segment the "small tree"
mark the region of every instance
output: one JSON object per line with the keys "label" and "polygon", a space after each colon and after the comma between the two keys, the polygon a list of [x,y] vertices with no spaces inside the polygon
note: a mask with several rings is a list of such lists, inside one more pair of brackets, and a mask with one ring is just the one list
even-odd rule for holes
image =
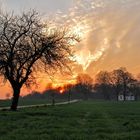
{"label": "small tree", "polygon": [[73,86],[72,84],[68,84],[64,86],[65,92],[68,93],[68,101],[70,104],[71,98],[71,97]]}
{"label": "small tree", "polygon": [[52,101],[52,106],[55,106],[56,100],[55,101],[55,96],[58,91],[56,89],[52,89],[48,91],[51,93]]}
{"label": "small tree", "polygon": [[34,73],[38,71],[43,71],[43,70],[47,72],[53,69],[56,70],[56,68],[61,68],[64,66],[66,66],[69,61],[72,54],[71,47],[73,41],[77,41],[76,37],[72,35],[68,32],[64,30],[60,30],[54,29],[52,32],[47,25],[42,23],[37,12],[33,10],[32,12],[24,13],[20,16],[8,15],[0,15],[0,75],[9,81],[13,90],[13,97],[11,109],[16,111],[21,88],[24,84],[29,88],[35,81]]}

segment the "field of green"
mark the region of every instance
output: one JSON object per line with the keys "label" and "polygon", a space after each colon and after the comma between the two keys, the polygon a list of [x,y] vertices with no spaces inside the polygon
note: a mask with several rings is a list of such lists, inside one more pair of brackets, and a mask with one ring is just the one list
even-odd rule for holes
{"label": "field of green", "polygon": [[[19,102],[19,106],[34,105],[44,104],[48,104],[52,103],[52,100],[50,99],[20,99]],[[10,107],[12,101],[10,100],[0,100],[0,108],[3,107]],[[64,99],[66,100],[62,99],[57,99],[55,100],[57,104],[59,102],[64,102],[68,100]]]}
{"label": "field of green", "polygon": [[91,101],[81,102],[71,104],[55,106],[55,107],[50,106],[46,107],[40,107],[21,109],[16,112],[8,111],[0,111],[0,140],[140,140],[140,102],[109,102]]}

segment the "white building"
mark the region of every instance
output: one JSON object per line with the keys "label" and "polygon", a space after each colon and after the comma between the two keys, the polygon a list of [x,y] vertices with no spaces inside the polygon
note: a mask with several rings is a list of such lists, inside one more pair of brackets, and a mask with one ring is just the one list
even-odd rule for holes
{"label": "white building", "polygon": [[[134,101],[135,100],[135,96],[132,94],[128,95],[127,94],[125,98],[127,98],[125,100],[128,101]],[[124,101],[124,97],[124,95],[118,95],[118,101]]]}

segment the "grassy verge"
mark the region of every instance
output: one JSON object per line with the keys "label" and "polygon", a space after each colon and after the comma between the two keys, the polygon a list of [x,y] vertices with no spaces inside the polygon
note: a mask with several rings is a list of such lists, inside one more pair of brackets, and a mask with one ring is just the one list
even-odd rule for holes
{"label": "grassy verge", "polygon": [[[52,100],[48,99],[50,100],[46,99],[20,99],[19,102],[19,106],[31,105],[35,105],[44,104],[52,103]],[[0,100],[0,107],[10,107],[12,101],[10,100]],[[56,103],[60,102],[64,102],[68,100],[64,99],[66,100],[62,99],[56,99]]]}
{"label": "grassy verge", "polygon": [[140,102],[99,102],[89,101],[87,102],[82,102],[71,104],[52,107],[42,107],[34,108],[22,109],[16,112],[6,111],[0,111],[0,140],[140,140]]}

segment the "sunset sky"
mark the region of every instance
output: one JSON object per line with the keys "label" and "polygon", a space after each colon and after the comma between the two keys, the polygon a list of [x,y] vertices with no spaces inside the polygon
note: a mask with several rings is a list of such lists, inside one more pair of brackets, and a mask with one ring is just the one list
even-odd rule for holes
{"label": "sunset sky", "polygon": [[[102,70],[106,70],[110,71],[117,68],[121,67],[125,67],[132,73],[136,75],[140,72],[140,9],[140,0],[0,0],[1,9],[4,11],[14,11],[15,14],[19,14],[23,12],[31,9],[35,9],[40,12],[43,19],[49,19],[55,24],[59,26],[67,26],[71,28],[74,33],[78,34],[81,38],[81,42],[75,46],[75,58],[73,58],[77,61],[72,67],[73,75],[64,77],[60,82],[60,77],[54,82],[62,83],[66,81],[72,81],[78,73],[88,73],[92,77]],[[4,98],[6,93],[11,93],[10,87],[7,88],[7,84],[6,86],[0,86],[0,98]],[[46,76],[40,76],[39,83],[43,83],[39,87],[39,89],[43,89],[49,81],[44,78]]]}

